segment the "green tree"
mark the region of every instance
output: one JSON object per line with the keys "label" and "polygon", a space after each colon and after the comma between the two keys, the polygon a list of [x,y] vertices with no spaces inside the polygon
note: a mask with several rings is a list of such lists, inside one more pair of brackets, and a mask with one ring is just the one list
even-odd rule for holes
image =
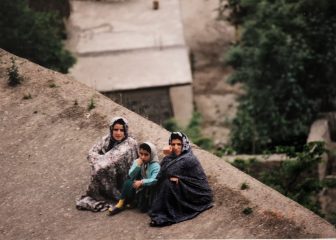
{"label": "green tree", "polygon": [[240,104],[237,115],[233,123],[231,141],[234,148],[239,152],[260,152],[268,148],[273,148],[278,145],[302,145],[306,140],[310,125],[320,112],[335,111],[336,82],[333,78],[336,74],[336,14],[336,2],[327,0],[238,0],[229,2],[229,7],[236,9],[241,9],[245,11],[232,11],[236,16],[231,18],[236,22],[241,22],[243,31],[239,42],[231,48],[226,57],[226,63],[234,67],[236,71],[231,77],[231,81],[244,83],[246,93],[240,100]]}
{"label": "green tree", "polygon": [[57,13],[49,12],[36,12],[28,7],[27,1],[23,0],[4,0],[0,2],[0,47],[12,53],[30,60],[41,65],[54,70],[66,73],[71,66],[75,63],[75,60],[68,51],[63,48],[62,38],[64,38],[63,20]]}

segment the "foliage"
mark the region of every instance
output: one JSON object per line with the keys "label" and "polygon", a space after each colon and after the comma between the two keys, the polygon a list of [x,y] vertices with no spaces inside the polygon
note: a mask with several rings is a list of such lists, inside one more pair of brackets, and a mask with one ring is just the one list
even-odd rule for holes
{"label": "foliage", "polygon": [[258,160],[254,158],[251,158],[247,160],[236,158],[233,163],[231,164],[240,170],[248,174],[252,175],[253,173],[253,168],[258,164],[260,164]]}
{"label": "foliage", "polygon": [[201,130],[202,119],[200,113],[196,112],[194,112],[192,118],[186,128],[183,128],[179,126],[175,119],[168,119],[168,120],[164,122],[163,126],[169,131],[173,132],[174,131],[181,131],[185,133],[190,139],[193,143],[206,150],[212,150],[213,148],[213,144],[211,140],[212,139],[207,138],[202,135]]}
{"label": "foliage", "polygon": [[[304,145],[302,151],[298,152],[292,147],[278,147],[277,149],[278,153],[285,153],[290,159],[281,162],[280,166],[272,170],[263,171],[260,175],[254,173],[254,177],[256,177],[262,182],[290,198],[316,213],[321,215],[319,202],[318,201],[317,196],[321,189],[328,186],[324,181],[319,180],[317,172],[318,164],[321,160],[322,153],[325,153],[324,142],[311,142]],[[232,164],[248,174],[252,174],[251,169],[259,162],[253,161],[245,161],[241,160]],[[329,186],[331,186],[331,182],[329,182]]]}
{"label": "foliage", "polygon": [[229,6],[231,10],[231,21],[235,24],[242,24],[243,32],[240,40],[228,53],[226,57],[226,63],[234,67],[236,71],[231,77],[231,83],[240,82],[244,83],[246,93],[240,100],[240,104],[231,133],[231,144],[239,152],[261,152],[265,149],[274,147],[278,145],[289,145],[300,146],[305,142],[311,123],[320,112],[331,111],[336,109],[334,97],[336,93],[336,83],[334,79],[336,72],[336,17],[334,13],[336,9],[336,2],[325,0],[300,0],[296,1],[288,0],[279,1],[269,0],[229,0]]}
{"label": "foliage", "polygon": [[213,151],[216,156],[221,157],[225,155],[235,155],[236,153],[236,151],[230,146],[224,146],[222,147],[218,147],[215,149]]}
{"label": "foliage", "polygon": [[20,76],[18,72],[18,68],[15,62],[14,58],[11,58],[12,63],[11,67],[7,70],[8,76],[8,85],[14,87],[18,85],[22,82],[23,79],[22,76]]}
{"label": "foliage", "polygon": [[252,213],[253,211],[253,209],[249,207],[245,207],[247,208],[244,208],[242,212],[246,215],[248,215]]}
{"label": "foliage", "polygon": [[27,1],[23,0],[5,0],[0,2],[0,47],[12,53],[30,60],[41,65],[51,69],[65,73],[67,73],[68,69],[74,64],[75,60],[63,47],[62,37],[64,39],[64,26],[62,18],[58,14],[51,12],[36,12],[28,7]]}
{"label": "foliage", "polygon": [[249,189],[249,185],[245,182],[243,183],[242,183],[240,188],[241,190],[245,190]]}
{"label": "foliage", "polygon": [[95,101],[94,101],[93,97],[92,97],[89,102],[88,105],[88,111],[90,111],[96,107]]}
{"label": "foliage", "polygon": [[51,88],[56,88],[58,86],[54,83],[50,83],[49,86]]}

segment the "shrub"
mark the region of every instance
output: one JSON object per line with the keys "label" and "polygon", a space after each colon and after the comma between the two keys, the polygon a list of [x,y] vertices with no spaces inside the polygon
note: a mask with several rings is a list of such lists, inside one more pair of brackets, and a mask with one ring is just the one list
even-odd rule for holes
{"label": "shrub", "polygon": [[88,111],[90,111],[96,107],[95,102],[93,98],[91,98],[88,104]]}
{"label": "shrub", "polygon": [[12,63],[11,67],[7,70],[8,74],[8,85],[14,87],[20,84],[23,80],[22,76],[18,73],[18,68],[15,62],[14,58],[11,58]]}

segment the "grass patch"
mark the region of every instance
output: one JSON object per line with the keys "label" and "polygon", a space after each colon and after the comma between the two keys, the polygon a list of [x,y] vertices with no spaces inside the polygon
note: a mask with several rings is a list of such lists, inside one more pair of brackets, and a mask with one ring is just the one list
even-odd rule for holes
{"label": "grass patch", "polygon": [[96,106],[95,102],[93,98],[91,98],[88,104],[88,111],[90,111],[96,107]]}

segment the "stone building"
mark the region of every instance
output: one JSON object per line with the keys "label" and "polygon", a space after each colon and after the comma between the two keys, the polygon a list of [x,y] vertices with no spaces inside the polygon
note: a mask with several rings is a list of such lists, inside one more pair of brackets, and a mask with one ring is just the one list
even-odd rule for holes
{"label": "stone building", "polygon": [[179,0],[161,2],[159,10],[153,10],[151,2],[141,1],[105,2],[72,1],[72,12],[68,22],[68,29],[70,36],[67,45],[77,58],[77,64],[70,70],[70,74],[80,81],[92,87],[117,102],[157,123],[161,124],[170,117],[174,117],[183,126],[191,119],[193,107],[192,86],[192,78],[188,50],[185,43],[180,13]]}

